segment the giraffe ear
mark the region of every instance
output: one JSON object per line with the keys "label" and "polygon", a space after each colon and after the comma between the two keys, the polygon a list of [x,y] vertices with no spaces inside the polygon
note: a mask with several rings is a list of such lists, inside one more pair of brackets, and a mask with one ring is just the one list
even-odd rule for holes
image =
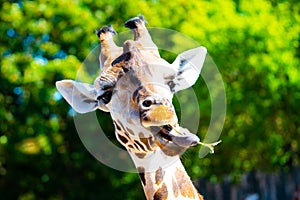
{"label": "giraffe ear", "polygon": [[178,55],[174,62],[172,64],[177,70],[177,74],[174,79],[173,81],[174,85],[173,91],[176,92],[187,88],[192,86],[197,80],[200,74],[206,55],[207,51],[205,47],[199,47],[189,50],[188,50]]}
{"label": "giraffe ear", "polygon": [[71,80],[61,80],[63,81],[58,81],[56,82],[56,86],[58,90],[65,99],[72,107],[76,112],[81,113],[85,113],[93,111],[98,108],[99,108],[104,111],[108,111],[108,108],[104,105],[99,105],[99,101],[97,99],[97,92],[93,85],[78,82]]}

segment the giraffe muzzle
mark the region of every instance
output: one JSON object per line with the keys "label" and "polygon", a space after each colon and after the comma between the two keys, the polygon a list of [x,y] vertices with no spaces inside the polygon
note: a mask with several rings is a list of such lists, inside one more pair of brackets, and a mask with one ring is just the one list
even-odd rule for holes
{"label": "giraffe muzzle", "polygon": [[162,104],[155,104],[157,105],[152,105],[151,108],[143,110],[141,113],[141,122],[144,127],[156,126],[160,126],[168,124],[173,124],[177,123],[177,117],[173,107],[168,107]]}

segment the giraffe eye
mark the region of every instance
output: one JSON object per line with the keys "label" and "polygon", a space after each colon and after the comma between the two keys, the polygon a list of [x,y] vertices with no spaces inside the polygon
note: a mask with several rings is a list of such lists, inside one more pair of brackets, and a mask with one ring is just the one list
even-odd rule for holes
{"label": "giraffe eye", "polygon": [[98,100],[101,101],[99,100],[103,101],[104,104],[106,104],[110,102],[112,94],[112,91],[105,91],[107,92],[103,93],[104,94],[100,96],[96,99]]}
{"label": "giraffe eye", "polygon": [[143,101],[142,105],[145,107],[150,107],[152,105],[152,101],[150,100],[147,100]]}

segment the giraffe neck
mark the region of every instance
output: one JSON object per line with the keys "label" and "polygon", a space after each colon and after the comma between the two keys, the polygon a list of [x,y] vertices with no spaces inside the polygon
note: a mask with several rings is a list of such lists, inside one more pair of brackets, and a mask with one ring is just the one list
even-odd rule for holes
{"label": "giraffe neck", "polygon": [[[129,121],[125,129],[120,120],[114,120],[116,137],[121,144],[125,146],[133,161],[139,174],[147,200],[202,200],[202,196],[198,194],[189,177],[186,172],[182,163],[180,160],[179,155],[174,155],[172,151],[167,151],[161,148],[154,142],[154,138],[152,136],[148,137],[146,135],[152,134],[151,132],[142,134],[143,129],[138,131],[131,130]],[[137,139],[132,138],[135,132],[140,132]],[[117,119],[117,115],[112,118]],[[115,112],[111,112],[112,115]]]}
{"label": "giraffe neck", "polygon": [[135,164],[139,174],[143,187],[147,200],[193,200],[202,200],[202,196],[198,193],[192,182],[190,178],[186,172],[183,165],[178,156],[166,156],[158,150],[153,153],[141,159],[137,157],[133,154],[131,156]]}

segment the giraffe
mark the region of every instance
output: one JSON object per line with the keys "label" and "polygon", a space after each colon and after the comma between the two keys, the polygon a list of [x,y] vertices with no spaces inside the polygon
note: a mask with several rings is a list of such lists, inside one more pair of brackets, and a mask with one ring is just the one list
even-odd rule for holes
{"label": "giraffe", "polygon": [[192,86],[197,80],[204,62],[207,51],[205,47],[200,47],[186,51],[178,55],[174,62],[170,64],[161,57],[145,25],[145,18],[141,15],[127,20],[124,25],[133,31],[134,39],[125,41],[123,47],[119,47],[113,42],[113,37],[116,33],[110,25],[97,30],[96,33],[101,43],[101,51],[99,58],[101,72],[92,85],[72,80],[64,80],[56,82],[56,87],[68,103],[79,113],[86,113],[99,109],[110,113],[115,129],[116,138],[127,150],[135,165],[141,181],[144,191],[147,200],[178,200],[193,199],[202,200],[203,198],[195,188],[180,159],[180,155],[189,147],[197,145],[200,141],[198,137],[187,129],[180,127],[172,101],[174,93]]}

